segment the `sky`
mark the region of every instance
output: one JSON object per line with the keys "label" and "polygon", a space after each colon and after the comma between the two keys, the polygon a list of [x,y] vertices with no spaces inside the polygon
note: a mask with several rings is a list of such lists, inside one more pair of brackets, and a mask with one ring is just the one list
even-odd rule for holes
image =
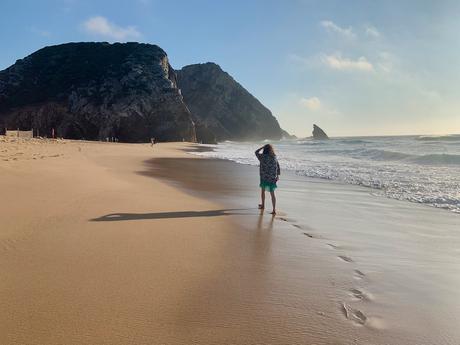
{"label": "sky", "polygon": [[192,63],[215,62],[272,111],[284,129],[298,136],[310,136],[314,122],[332,136],[344,136],[460,133],[460,1],[442,0],[381,0],[356,1],[268,0],[191,0],[175,1],[141,0],[119,1],[75,0],[44,0],[38,1],[0,0],[0,71],[42,47],[69,42],[96,41],[120,42],[133,41],[157,44],[167,52],[171,65],[176,69]]}

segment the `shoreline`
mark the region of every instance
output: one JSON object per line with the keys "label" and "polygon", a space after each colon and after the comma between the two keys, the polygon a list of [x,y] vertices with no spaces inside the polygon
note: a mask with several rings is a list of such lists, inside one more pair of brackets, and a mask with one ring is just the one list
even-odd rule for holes
{"label": "shoreline", "polygon": [[[441,341],[432,332],[433,327],[426,323],[428,319],[444,334],[449,334],[450,339],[460,339],[460,334],[454,330],[454,322],[449,324],[442,321],[447,311],[454,319],[460,321],[460,316],[450,302],[460,284],[455,278],[460,273],[458,251],[460,240],[457,229],[460,224],[456,214],[442,209],[373,194],[369,188],[332,181],[304,177],[285,171],[282,175],[277,191],[279,212],[272,231],[278,230],[283,237],[287,231],[301,236],[288,243],[292,249],[303,236],[315,242],[315,258],[326,256],[327,267],[334,270],[333,279],[335,287],[331,293],[336,304],[333,308],[339,311],[352,325],[361,327],[359,339],[378,344],[390,341],[400,344],[410,343],[416,339],[418,344],[429,344]],[[162,178],[192,194],[215,200],[227,206],[243,205],[250,208],[257,204],[259,195],[257,166],[244,165],[228,160],[198,156],[202,159],[195,162],[180,158],[151,160],[148,164],[163,166],[165,171],[156,170],[155,176]],[[207,171],[218,172],[211,183],[204,177]],[[236,219],[243,228],[248,219]],[[420,307],[420,300],[432,301]],[[339,267],[328,259],[338,259]],[[340,318],[333,324],[342,322]],[[175,173],[170,173],[172,167]]]}
{"label": "shoreline", "polygon": [[[417,271],[439,256],[428,257],[417,266],[405,257],[401,262],[399,253],[379,243],[383,232],[388,246],[406,237],[394,238],[399,230],[408,228],[417,246],[422,246],[424,238],[433,238],[427,227],[438,220],[433,213],[409,206],[405,208],[396,203],[380,201],[357,189],[322,182],[310,183],[289,174],[283,174],[279,190],[280,214],[275,218],[257,211],[257,170],[228,161],[201,158],[183,152],[194,145],[181,143],[154,145],[65,141],[57,143],[31,141],[15,145],[5,153],[18,160],[0,163],[0,186],[2,190],[0,213],[4,225],[0,233],[0,269],[4,278],[0,284],[0,303],[6,307],[0,319],[0,343],[55,344],[133,343],[202,344],[305,344],[369,343],[428,344],[441,341],[422,320],[425,316],[454,343],[460,336],[452,325],[460,317],[445,303],[458,285],[452,279],[450,289],[438,290],[438,299],[430,293],[437,285],[406,287],[421,277],[412,272],[406,280],[397,281],[411,268]],[[418,299],[432,300],[437,309],[427,316],[425,306],[417,307],[411,303]],[[415,297],[398,307],[402,293],[415,292]],[[441,223],[443,236],[453,236],[450,223]],[[416,219],[429,222],[426,228],[410,225]],[[449,322],[440,320],[441,310],[453,317]],[[383,214],[385,219],[373,219],[376,206]],[[458,270],[452,261],[449,267],[453,278]],[[405,211],[415,218],[399,218]],[[412,246],[408,245],[410,255],[418,255]],[[451,237],[453,250],[459,237]],[[374,226],[377,231],[369,234],[368,226]],[[434,266],[426,266],[429,278]],[[414,311],[413,320],[404,320]],[[340,209],[333,206],[345,202]]]}

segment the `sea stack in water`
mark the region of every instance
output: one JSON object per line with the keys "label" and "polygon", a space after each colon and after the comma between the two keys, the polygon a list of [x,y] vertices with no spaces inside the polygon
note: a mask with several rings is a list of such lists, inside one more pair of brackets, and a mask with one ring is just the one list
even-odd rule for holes
{"label": "sea stack in water", "polygon": [[330,139],[329,138],[325,132],[319,127],[315,124],[313,126],[313,133],[312,131],[313,139],[323,140],[328,139]]}

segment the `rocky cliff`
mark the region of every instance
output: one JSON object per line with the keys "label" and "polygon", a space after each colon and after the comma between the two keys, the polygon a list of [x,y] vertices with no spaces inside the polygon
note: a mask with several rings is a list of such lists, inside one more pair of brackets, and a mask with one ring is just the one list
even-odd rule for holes
{"label": "rocky cliff", "polygon": [[216,63],[205,63],[186,66],[177,71],[178,84],[185,102],[190,110],[200,132],[212,137],[213,135],[218,141],[225,140],[245,140],[280,139],[283,134],[278,122],[271,112],[227,73],[222,70]]}
{"label": "rocky cliff", "polygon": [[176,74],[169,64],[166,53],[156,45],[133,43],[70,43],[44,48],[17,62],[6,70],[0,72],[0,127],[27,129],[33,128],[41,135],[50,135],[53,127],[59,137],[94,140],[115,137],[121,141],[132,142],[146,142],[153,136],[160,140],[196,140],[195,126],[190,113],[179,92],[176,82]]}
{"label": "rocky cliff", "polygon": [[268,109],[216,64],[210,63],[187,66],[176,72],[169,64],[167,54],[157,45],[134,43],[103,43],[71,43],[46,47],[17,62],[6,70],[0,71],[0,135],[3,128],[27,130],[34,129],[36,135],[50,136],[53,129],[56,136],[73,139],[104,140],[112,137],[124,142],[147,142],[152,136],[161,141],[200,141],[208,143],[229,139],[236,140],[279,139],[290,135],[282,131],[277,121]]}

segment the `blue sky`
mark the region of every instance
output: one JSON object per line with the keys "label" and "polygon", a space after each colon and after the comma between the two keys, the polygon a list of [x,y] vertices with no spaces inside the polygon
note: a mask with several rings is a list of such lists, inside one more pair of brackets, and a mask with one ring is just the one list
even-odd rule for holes
{"label": "blue sky", "polygon": [[19,59],[44,46],[74,41],[137,41],[157,44],[167,52],[172,66],[177,69],[188,64],[211,61],[216,62],[270,109],[286,130],[300,136],[310,135],[312,124],[317,123],[331,135],[428,134],[460,133],[460,1],[403,1],[339,1],[279,0],[213,1],[209,0],[169,1],[145,0],[117,1],[65,0],[20,1],[2,0],[0,4],[0,69],[4,69]]}

